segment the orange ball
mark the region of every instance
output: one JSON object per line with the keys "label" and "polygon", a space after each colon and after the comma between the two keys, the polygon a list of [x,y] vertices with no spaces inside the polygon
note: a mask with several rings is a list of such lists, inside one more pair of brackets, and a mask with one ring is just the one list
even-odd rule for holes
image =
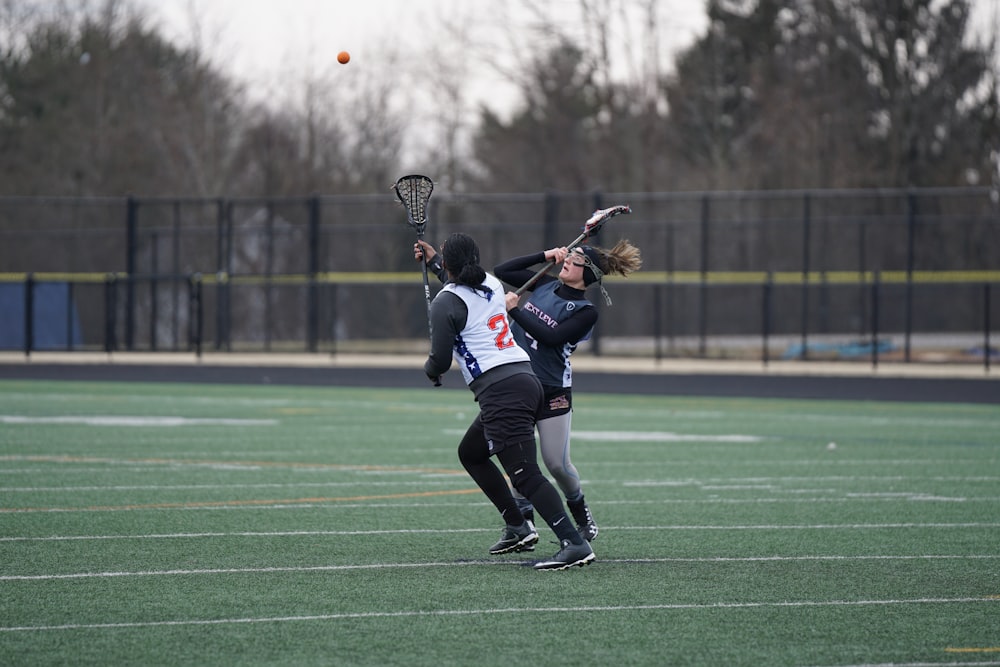
{"label": "orange ball", "polygon": [[346,51],[342,51],[338,53],[337,58],[338,62],[342,64],[347,64],[350,59],[350,54]]}

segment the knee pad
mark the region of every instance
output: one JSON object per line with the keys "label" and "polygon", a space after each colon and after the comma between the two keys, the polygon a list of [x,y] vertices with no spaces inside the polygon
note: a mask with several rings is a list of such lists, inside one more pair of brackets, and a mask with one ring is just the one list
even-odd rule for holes
{"label": "knee pad", "polygon": [[526,498],[530,497],[539,487],[542,483],[544,479],[537,463],[522,461],[517,464],[512,470],[508,470],[508,475],[512,485],[520,494]]}

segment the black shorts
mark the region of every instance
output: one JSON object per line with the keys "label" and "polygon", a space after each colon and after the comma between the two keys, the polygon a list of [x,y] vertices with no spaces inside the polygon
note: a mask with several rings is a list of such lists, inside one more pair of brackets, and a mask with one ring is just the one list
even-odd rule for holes
{"label": "black shorts", "polygon": [[542,413],[540,419],[544,419],[563,415],[572,411],[572,392],[571,388],[563,387],[543,386],[544,394],[544,399]]}
{"label": "black shorts", "polygon": [[543,388],[535,375],[527,373],[521,373],[502,380],[486,388],[478,397],[480,412],[476,419],[481,423],[491,456],[509,445],[535,439],[535,424],[540,417],[543,406]]}

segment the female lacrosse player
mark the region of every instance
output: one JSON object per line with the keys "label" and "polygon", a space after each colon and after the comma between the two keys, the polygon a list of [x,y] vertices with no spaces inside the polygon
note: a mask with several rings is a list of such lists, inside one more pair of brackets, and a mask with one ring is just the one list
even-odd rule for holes
{"label": "female lacrosse player", "polygon": [[[579,475],[570,458],[570,442],[572,411],[572,377],[570,357],[580,343],[588,339],[598,319],[598,311],[585,296],[586,287],[596,283],[610,306],[610,300],[602,284],[603,276],[614,272],[625,276],[642,266],[639,249],[623,239],[610,250],[583,245],[569,252],[563,247],[512,259],[495,267],[496,277],[517,288],[529,282],[535,273],[530,267],[545,262],[563,263],[557,279],[545,273],[533,286],[531,296],[519,306],[519,296],[511,292],[506,294],[506,302],[515,340],[530,356],[533,369],[543,385],[545,396],[543,411],[537,424],[542,460],[562,491],[580,533],[590,542],[598,536],[598,527],[584,498]],[[516,493],[518,504],[527,520],[533,519],[532,502]]]}
{"label": "female lacrosse player", "polygon": [[[451,367],[453,357],[481,409],[459,444],[458,453],[463,466],[499,511],[506,524],[500,539],[489,551],[493,554],[527,550],[539,540],[533,524],[524,518],[501,471],[490,458],[496,456],[515,489],[529,501],[560,539],[560,550],[550,559],[535,563],[535,569],[560,569],[587,564],[595,559],[592,548],[573,527],[557,490],[541,472],[537,463],[535,432],[536,420],[542,408],[543,389],[532,369],[528,354],[516,344],[509,326],[502,282],[481,267],[478,247],[471,237],[458,233],[450,235],[442,247],[442,266],[449,280],[431,303],[431,349],[423,370],[434,381]],[[414,246],[417,259],[423,258],[425,244]]]}

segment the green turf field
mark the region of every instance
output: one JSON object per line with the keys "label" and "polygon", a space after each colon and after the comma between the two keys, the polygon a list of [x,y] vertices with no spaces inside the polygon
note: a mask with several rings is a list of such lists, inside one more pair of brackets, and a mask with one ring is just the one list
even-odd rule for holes
{"label": "green turf field", "polygon": [[561,572],[537,572],[524,564],[557,551],[552,532],[542,526],[536,553],[489,557],[486,550],[500,534],[499,516],[459,467],[454,446],[476,410],[470,393],[456,389],[397,390],[3,381],[0,395],[0,665],[497,665],[1000,665],[1000,406],[578,395],[572,452],[600,529],[594,565]]}

